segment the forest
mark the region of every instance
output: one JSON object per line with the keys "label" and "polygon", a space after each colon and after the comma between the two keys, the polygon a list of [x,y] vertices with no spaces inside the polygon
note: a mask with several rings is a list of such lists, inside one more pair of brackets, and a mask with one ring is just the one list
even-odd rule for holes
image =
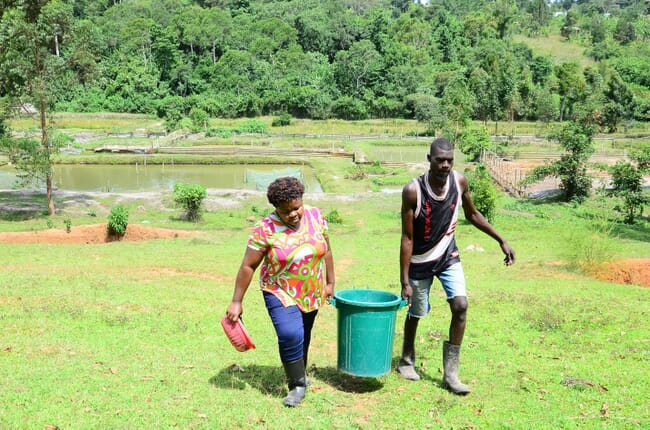
{"label": "forest", "polygon": [[[276,115],[315,119],[413,118],[428,124],[432,130],[457,128],[468,121],[571,121],[588,111],[602,132],[613,132],[650,119],[650,7],[645,0],[566,0],[550,2],[543,0],[286,0],[0,0],[0,133],[6,129],[2,121],[24,105],[35,105],[37,111],[78,112],[119,112],[153,114],[164,119],[168,131],[178,128],[188,121],[196,125],[205,124],[209,118],[231,118]],[[547,52],[532,48],[533,43],[555,43]]]}

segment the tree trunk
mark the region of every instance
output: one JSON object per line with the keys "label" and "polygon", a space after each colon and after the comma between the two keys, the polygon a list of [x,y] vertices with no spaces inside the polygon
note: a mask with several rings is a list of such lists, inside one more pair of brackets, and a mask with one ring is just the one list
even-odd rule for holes
{"label": "tree trunk", "polygon": [[51,150],[47,133],[46,112],[46,107],[43,84],[43,80],[41,78],[39,82],[40,92],[39,97],[40,123],[42,136],[41,139],[41,147],[45,150],[47,157],[47,161],[49,169],[48,173],[46,175],[46,189],[48,205],[48,214],[51,216],[55,214],[55,209],[53,199],[53,190],[51,164],[50,165],[51,155]]}
{"label": "tree trunk", "polygon": [[48,214],[51,216],[55,214],[55,208],[53,200],[53,191],[52,174],[48,174],[46,180],[47,195],[48,205]]}

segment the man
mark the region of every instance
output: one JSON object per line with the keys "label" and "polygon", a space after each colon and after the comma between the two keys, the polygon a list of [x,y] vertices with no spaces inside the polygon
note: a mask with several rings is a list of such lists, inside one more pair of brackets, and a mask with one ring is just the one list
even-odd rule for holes
{"label": "man", "polygon": [[434,277],[439,279],[446,293],[451,312],[451,321],[449,331],[449,340],[443,343],[443,386],[456,394],[468,394],[471,389],[459,380],[458,373],[459,355],[466,324],[467,300],[464,274],[454,236],[460,207],[463,207],[465,218],[476,227],[496,240],[505,254],[504,263],[509,266],[515,262],[515,252],[475,207],[470,194],[467,180],[464,175],[452,169],[454,158],[454,147],[446,138],[437,138],[432,143],[427,158],[430,164],[429,171],[411,181],[403,188],[401,213],[402,225],[400,256],[401,296],[409,301],[409,308],[404,326],[404,337],[402,355],[397,368],[402,377],[409,380],[420,380],[419,376],[415,370],[415,350],[414,343],[419,320],[430,312],[429,296]]}

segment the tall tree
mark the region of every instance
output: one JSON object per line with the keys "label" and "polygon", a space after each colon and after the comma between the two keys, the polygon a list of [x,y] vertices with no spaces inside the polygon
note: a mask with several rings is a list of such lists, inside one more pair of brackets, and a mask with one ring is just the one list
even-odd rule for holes
{"label": "tall tree", "polygon": [[53,215],[55,211],[53,196],[53,157],[59,152],[56,143],[48,134],[48,111],[53,94],[52,85],[61,75],[65,63],[60,54],[61,42],[66,39],[64,32],[72,18],[72,9],[60,0],[38,2],[23,0],[18,0],[12,8],[3,11],[0,23],[0,92],[18,100],[32,102],[39,112],[40,140],[39,145],[23,144],[14,146],[14,154],[22,161],[19,165],[29,180],[45,181],[49,214]]}
{"label": "tall tree", "polygon": [[444,90],[442,100],[442,105],[448,119],[453,127],[454,140],[459,136],[465,125],[469,123],[470,117],[474,103],[474,97],[468,86],[465,78],[461,75],[457,75],[456,77],[452,78]]}
{"label": "tall tree", "polygon": [[371,86],[374,81],[378,78],[377,74],[381,67],[381,56],[375,49],[373,43],[367,40],[363,40],[352,45],[349,50],[341,51],[337,53],[334,65],[335,75],[340,88],[346,93],[357,96],[362,94],[364,88]]}
{"label": "tall tree", "polygon": [[554,69],[555,76],[557,77],[558,93],[561,98],[560,116],[559,120],[564,121],[567,112],[571,112],[573,104],[583,96],[585,85],[584,77],[580,72],[580,66],[574,62],[559,64]]}
{"label": "tall tree", "polygon": [[565,152],[561,155],[559,160],[537,167],[525,178],[524,183],[533,183],[549,176],[554,176],[560,178],[560,186],[563,192],[563,196],[566,201],[582,202],[590,193],[592,186],[592,180],[587,170],[589,157],[594,153],[592,138],[595,132],[595,127],[585,122],[580,123],[571,121],[565,124],[558,132],[552,133],[549,137],[558,141]]}

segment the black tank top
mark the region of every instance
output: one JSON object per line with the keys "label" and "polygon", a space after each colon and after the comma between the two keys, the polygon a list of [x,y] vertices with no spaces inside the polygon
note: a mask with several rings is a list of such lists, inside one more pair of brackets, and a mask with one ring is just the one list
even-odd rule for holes
{"label": "black tank top", "polygon": [[409,277],[413,279],[425,279],[438,274],[451,265],[460,261],[459,254],[454,235],[460,208],[462,204],[460,189],[456,172],[452,171],[447,179],[446,194],[441,197],[435,196],[428,183],[428,172],[415,179],[418,188],[417,205],[414,215],[413,234],[413,249],[409,269]]}

